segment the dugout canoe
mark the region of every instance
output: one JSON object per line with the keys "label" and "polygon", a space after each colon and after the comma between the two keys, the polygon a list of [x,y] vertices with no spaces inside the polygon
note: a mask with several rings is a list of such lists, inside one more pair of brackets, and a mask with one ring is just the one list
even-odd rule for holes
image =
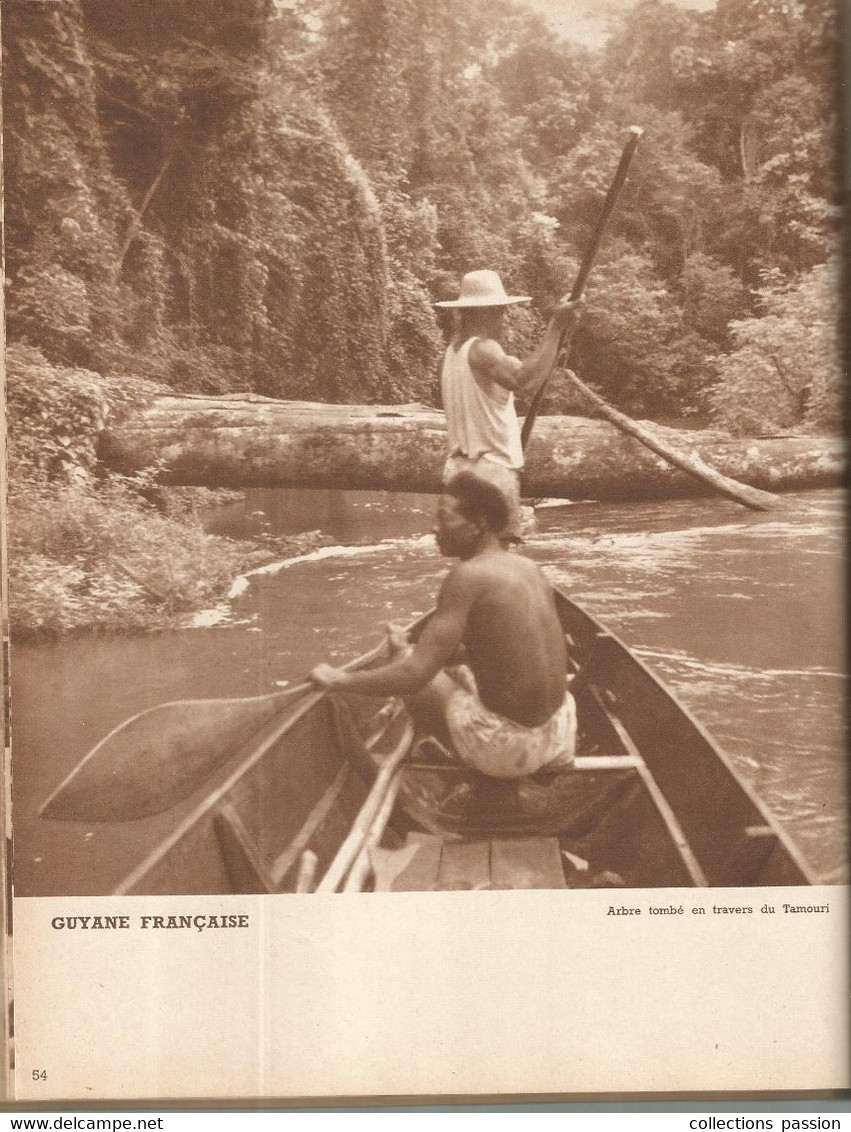
{"label": "dugout canoe", "polygon": [[581,743],[572,769],[511,782],[490,779],[447,761],[431,737],[419,735],[400,701],[333,694],[308,696],[262,727],[247,746],[178,810],[175,826],[113,890],[119,894],[259,893],[589,887],[634,888],[813,884],[815,878],[787,834],[733,767],[728,757],[660,680],[615,636],[576,603],[555,589],[554,598],[574,670]]}

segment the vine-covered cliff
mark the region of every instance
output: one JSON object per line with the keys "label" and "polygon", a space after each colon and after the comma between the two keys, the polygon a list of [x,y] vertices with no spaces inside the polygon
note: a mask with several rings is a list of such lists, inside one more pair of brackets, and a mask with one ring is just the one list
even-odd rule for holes
{"label": "vine-covered cliff", "polygon": [[[185,390],[254,389],[264,394],[359,400],[392,399],[401,390],[388,364],[394,308],[381,208],[371,185],[322,103],[287,62],[286,29],[266,0],[169,6],[77,0],[60,5],[13,3],[6,18],[7,180],[11,338],[39,346],[49,360],[110,373],[136,373]],[[395,374],[406,373],[414,386],[423,366],[410,365],[396,335],[392,347]],[[422,351],[433,352],[436,328],[421,288]]]}

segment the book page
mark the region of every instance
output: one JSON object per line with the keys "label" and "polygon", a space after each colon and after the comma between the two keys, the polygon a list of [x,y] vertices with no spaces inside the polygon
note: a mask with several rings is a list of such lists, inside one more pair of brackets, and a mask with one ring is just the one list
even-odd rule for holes
{"label": "book page", "polygon": [[[848,1087],[848,1030],[841,1004],[848,1000],[847,889],[835,885],[803,889],[641,890],[610,892],[449,893],[258,897],[54,898],[16,901],[16,1089],[18,1100],[73,1099],[408,1096],[628,1093],[664,1091],[827,1090]],[[92,926],[111,916],[128,924],[114,930]],[[206,926],[228,920],[245,926]]]}
{"label": "book page", "polygon": [[[844,716],[844,499],[837,219],[836,13],[681,0],[658,14],[627,3],[604,15],[582,0],[363,4],[345,0],[178,6],[134,0],[8,0],[3,9],[8,465],[3,573],[6,796],[6,1097],[16,1103],[490,1097],[835,1090],[849,1088],[848,822]],[[475,679],[442,656],[478,742],[479,767],[439,725],[437,742],[398,697],[323,692],[316,665],[367,667],[387,659],[386,625],[421,628],[455,562],[499,554],[506,525],[481,515],[474,549],[449,542],[436,504],[449,474],[465,467],[507,496],[522,489],[520,554],[540,567],[560,628],[546,659],[519,643],[533,594],[521,585],[495,614],[487,593],[460,632]],[[579,732],[556,753],[526,695],[484,704],[481,678],[517,684],[536,663],[575,693]],[[451,451],[440,360],[484,338],[488,380],[468,369],[485,452]],[[535,766],[506,783],[492,767],[520,732]],[[523,415],[535,429],[518,457]]]}

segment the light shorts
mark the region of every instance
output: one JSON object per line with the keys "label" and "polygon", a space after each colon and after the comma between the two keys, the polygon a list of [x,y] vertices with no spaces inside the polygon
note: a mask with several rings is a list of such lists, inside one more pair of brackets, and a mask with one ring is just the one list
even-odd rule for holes
{"label": "light shorts", "polygon": [[522,541],[520,533],[520,472],[490,458],[485,454],[473,459],[463,455],[458,454],[449,456],[444,466],[443,477],[444,484],[462,471],[469,471],[499,489],[508,504],[509,517],[506,526],[500,535]]}
{"label": "light shorts", "polygon": [[481,703],[477,693],[473,673],[465,666],[459,666],[449,671],[460,687],[449,696],[446,708],[447,725],[459,760],[469,767],[493,777],[512,778],[533,774],[545,767],[554,769],[569,766],[574,762],[577,730],[575,702],[570,692],[566,692],[563,703],[545,723],[536,727],[527,727],[490,710]]}

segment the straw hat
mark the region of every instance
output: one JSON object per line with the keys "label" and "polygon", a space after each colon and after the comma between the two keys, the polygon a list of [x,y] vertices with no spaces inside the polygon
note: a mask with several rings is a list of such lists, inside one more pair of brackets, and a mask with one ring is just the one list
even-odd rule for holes
{"label": "straw hat", "polygon": [[434,306],[444,308],[465,308],[505,306],[532,300],[530,296],[511,296],[507,295],[499,275],[493,270],[477,270],[465,274],[461,282],[460,295],[457,300],[436,302]]}

